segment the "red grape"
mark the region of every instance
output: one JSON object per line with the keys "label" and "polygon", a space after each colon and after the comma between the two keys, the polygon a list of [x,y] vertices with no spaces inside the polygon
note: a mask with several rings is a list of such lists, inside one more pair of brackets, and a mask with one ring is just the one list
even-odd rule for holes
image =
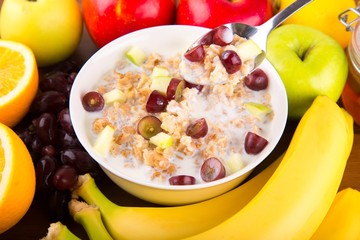
{"label": "red grape", "polygon": [[202,91],[202,90],[204,86],[202,85],[191,83],[186,81],[186,87],[192,89],[190,88],[194,88],[198,90],[199,92]]}
{"label": "red grape", "polygon": [[54,113],[59,111],[65,107],[68,102],[68,100],[66,96],[62,93],[57,91],[49,90],[51,91],[46,91],[38,94],[32,103],[31,108],[30,110],[35,113],[40,113],[49,112]]}
{"label": "red grape", "polygon": [[59,112],[58,117],[58,121],[60,125],[67,133],[71,135],[75,135],[75,133],[72,124],[69,111],[69,108],[66,107]]}
{"label": "red grape", "polygon": [[161,125],[162,123],[157,117],[153,116],[144,116],[138,123],[137,128],[137,132],[141,135],[146,139],[149,139],[162,131]]}
{"label": "red grape", "polygon": [[74,186],[77,181],[78,177],[78,175],[75,169],[72,167],[68,165],[62,165],[55,171],[52,182],[55,188],[59,190],[65,190],[70,189]]}
{"label": "red grape", "polygon": [[55,144],[56,142],[56,125],[55,116],[51,113],[42,113],[37,119],[32,122],[36,123],[34,125],[36,129],[36,133],[38,138],[40,139],[42,143],[47,145],[50,144]]}
{"label": "red grape", "polygon": [[268,141],[264,138],[252,132],[248,132],[246,135],[245,140],[245,151],[249,154],[257,154],[261,152],[266,146],[268,143]]}
{"label": "red grape", "polygon": [[174,100],[178,102],[180,101],[182,96],[182,92],[185,87],[186,84],[184,80],[175,78],[172,78],[168,86],[166,96],[169,101],[174,99]]}
{"label": "red grape", "polygon": [[164,111],[168,103],[166,97],[160,92],[156,90],[155,90],[153,91],[152,91],[148,99],[146,104],[146,108],[147,112],[152,113],[156,113]]}
{"label": "red grape", "polygon": [[224,166],[219,159],[215,158],[216,157],[212,157],[207,159],[206,159],[202,165],[200,171],[201,178],[206,182],[209,182],[217,180],[225,177],[226,173],[225,167]]}
{"label": "red grape", "polygon": [[187,127],[186,131],[186,135],[187,135],[195,139],[201,138],[205,136],[207,136],[206,135],[208,131],[208,126],[206,121],[205,118],[200,118],[193,122]]}
{"label": "red grape", "polygon": [[268,86],[268,77],[266,73],[264,71],[259,68],[258,68],[253,71],[253,72],[249,74],[244,78],[244,82],[246,86],[250,89],[255,90],[253,91],[258,91],[266,89]]}
{"label": "red grape", "polygon": [[184,55],[184,57],[188,60],[192,62],[202,62],[205,57],[205,53],[204,46],[202,45],[198,45],[188,50]]}
{"label": "red grape", "polygon": [[68,97],[67,84],[68,86],[68,74],[63,72],[56,72],[47,76],[39,82],[39,87],[43,92],[52,90],[60,92],[64,94]]}
{"label": "red grape", "polygon": [[177,175],[169,178],[169,181],[170,185],[193,185],[197,182],[196,181],[195,177],[187,175]]}
{"label": "red grape", "polygon": [[198,42],[199,45],[209,45],[213,43],[213,39],[214,31],[212,31],[214,30],[210,31],[199,39]]}
{"label": "red grape", "polygon": [[232,74],[240,70],[241,65],[242,63],[240,58],[236,52],[232,50],[226,50],[221,54],[220,59],[228,74]]}
{"label": "red grape", "polygon": [[56,154],[56,150],[54,146],[52,145],[47,145],[43,147],[41,151],[42,156],[49,156],[54,157]]}
{"label": "red grape", "polygon": [[49,190],[52,186],[52,178],[55,172],[55,170],[57,166],[57,162],[55,158],[51,156],[44,156],[37,162],[35,170],[36,174],[36,184],[37,190]]}
{"label": "red grape", "polygon": [[91,172],[95,168],[97,164],[93,159],[85,150],[78,148],[71,148],[61,151],[60,156],[61,163],[64,165],[69,165],[75,168],[76,172],[79,174],[83,174]]}
{"label": "red grape", "polygon": [[94,91],[92,91],[85,94],[82,99],[82,104],[85,110],[91,112],[99,111],[103,109],[104,105],[104,100],[103,96],[99,93]]}
{"label": "red grape", "polygon": [[220,46],[225,46],[229,44],[233,41],[233,34],[231,30],[227,27],[225,26],[221,26],[216,28],[213,30],[213,43]]}

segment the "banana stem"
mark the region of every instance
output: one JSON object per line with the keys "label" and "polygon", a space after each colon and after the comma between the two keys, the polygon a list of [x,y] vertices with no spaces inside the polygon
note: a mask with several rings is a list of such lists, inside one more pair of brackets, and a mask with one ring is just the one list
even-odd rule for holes
{"label": "banana stem", "polygon": [[112,213],[114,209],[118,209],[123,207],[117,205],[109,200],[98,188],[90,174],[86,174],[79,176],[77,185],[72,191],[73,196],[77,197],[78,196],[79,196],[83,199],[89,204],[99,207],[102,214],[103,215],[110,214]]}
{"label": "banana stem", "polygon": [[80,240],[80,238],[79,238],[74,234],[64,225],[60,222],[55,222],[57,223],[51,223],[48,229],[48,232],[46,236],[40,239],[41,240]]}
{"label": "banana stem", "polygon": [[80,223],[86,231],[88,236],[91,240],[99,240],[97,239],[106,240],[111,240],[112,238],[105,227],[103,223],[101,218],[101,214],[98,208],[94,206],[89,205],[85,202],[81,202],[73,198],[69,203],[69,207],[70,213],[76,222]]}

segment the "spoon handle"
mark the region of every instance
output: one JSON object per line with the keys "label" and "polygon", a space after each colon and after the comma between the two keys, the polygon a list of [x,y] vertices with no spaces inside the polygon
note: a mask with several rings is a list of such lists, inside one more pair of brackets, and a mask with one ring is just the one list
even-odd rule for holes
{"label": "spoon handle", "polygon": [[254,38],[256,38],[255,42],[264,50],[266,50],[266,40],[268,35],[273,29],[279,25],[289,17],[296,12],[309,3],[313,1],[314,0],[296,0],[291,4],[268,20],[268,21],[262,24],[261,26],[257,27],[258,31],[255,37],[254,35]]}

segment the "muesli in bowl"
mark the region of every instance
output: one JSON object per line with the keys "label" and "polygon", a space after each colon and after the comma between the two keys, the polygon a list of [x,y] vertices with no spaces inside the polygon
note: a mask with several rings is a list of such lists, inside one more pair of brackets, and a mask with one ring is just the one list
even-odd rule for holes
{"label": "muesli in bowl", "polygon": [[[185,204],[208,199],[229,190],[239,184],[273,149],[279,140],[284,129],[287,116],[287,104],[285,90],[277,73],[267,61],[251,74],[246,74],[246,66],[252,64],[250,58],[243,62],[244,67],[239,71],[228,73],[222,61],[216,61],[222,53],[230,48],[236,52],[236,46],[250,41],[236,37],[224,47],[212,43],[205,46],[206,60],[194,62],[184,59],[186,47],[195,39],[209,29],[186,26],[163,26],[138,31],[117,39],[98,51],[81,69],[74,83],[70,98],[70,111],[75,131],[80,141],[113,181],[130,193],[147,201],[169,205]],[[192,63],[197,69],[202,68],[201,77],[207,75],[228,77],[229,81],[225,84],[215,85],[192,84],[186,80],[191,73]]]}

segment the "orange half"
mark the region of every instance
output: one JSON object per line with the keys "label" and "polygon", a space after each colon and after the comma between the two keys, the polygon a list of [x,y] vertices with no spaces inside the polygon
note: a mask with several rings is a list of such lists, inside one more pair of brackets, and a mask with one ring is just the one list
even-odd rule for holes
{"label": "orange half", "polygon": [[27,212],[33,200],[35,192],[35,184],[36,184],[34,167],[30,153],[21,139],[13,130],[0,122],[0,234],[4,232],[16,224]]}
{"label": "orange half", "polygon": [[17,42],[4,40],[0,40],[0,122],[11,127],[15,126],[26,114],[37,92],[39,79],[36,61],[32,50],[23,44]]}

